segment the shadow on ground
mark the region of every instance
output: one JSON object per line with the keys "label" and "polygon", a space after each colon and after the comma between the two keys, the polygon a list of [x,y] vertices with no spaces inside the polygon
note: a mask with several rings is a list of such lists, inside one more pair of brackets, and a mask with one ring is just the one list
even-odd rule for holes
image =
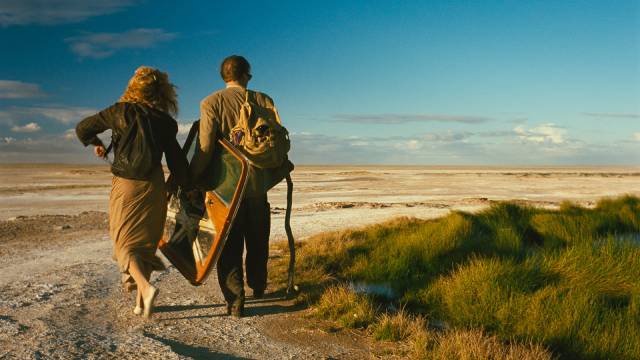
{"label": "shadow on ground", "polygon": [[[245,312],[244,317],[261,316],[280,314],[303,310],[306,307],[302,304],[295,304],[285,299],[277,293],[274,293],[262,299],[247,299],[245,303]],[[157,313],[167,313],[203,309],[223,308],[224,304],[209,304],[207,305],[183,305],[159,306],[155,309]],[[217,314],[197,315],[164,318],[163,320],[178,320],[201,319],[213,318],[227,316],[226,313],[215,313]]]}
{"label": "shadow on ground", "polygon": [[224,304],[210,304],[206,305],[170,305],[158,306],[154,308],[155,313],[170,312],[183,311],[192,310],[222,307]]}
{"label": "shadow on ground", "polygon": [[196,359],[219,359],[232,360],[249,359],[247,358],[214,352],[204,347],[194,346],[188,345],[172,339],[165,338],[149,333],[143,334],[147,337],[160,342],[168,346],[177,354],[190,357]]}

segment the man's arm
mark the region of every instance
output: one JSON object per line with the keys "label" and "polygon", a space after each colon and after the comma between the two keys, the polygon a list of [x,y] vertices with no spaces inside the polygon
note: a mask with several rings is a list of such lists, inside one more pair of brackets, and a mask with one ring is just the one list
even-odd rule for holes
{"label": "man's arm", "polygon": [[200,116],[198,142],[199,146],[196,147],[194,155],[190,165],[190,172],[194,183],[201,184],[211,160],[217,138],[217,122],[215,118],[212,104],[205,98],[200,105]]}

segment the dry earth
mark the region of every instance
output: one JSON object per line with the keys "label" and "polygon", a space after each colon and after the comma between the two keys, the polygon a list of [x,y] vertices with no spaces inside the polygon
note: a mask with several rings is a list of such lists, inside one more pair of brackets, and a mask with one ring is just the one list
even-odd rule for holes
{"label": "dry earth", "polygon": [[[106,213],[110,184],[110,174],[105,166],[40,165],[0,165],[0,359],[138,358],[178,359],[185,358],[215,358],[226,359],[339,358],[352,359],[388,356],[388,345],[371,342],[361,333],[346,331],[334,332],[307,319],[304,310],[285,300],[271,287],[265,300],[248,299],[247,318],[237,319],[225,316],[223,303],[214,274],[205,285],[196,288],[189,285],[173,267],[155,275],[152,281],[161,289],[157,312],[151,321],[132,315],[132,297],[121,290],[116,266],[112,260]],[[482,168],[384,167],[299,167],[294,174],[295,190],[292,226],[299,241],[319,232],[376,223],[394,216],[438,217],[452,210],[477,211],[494,201],[515,200],[537,206],[554,207],[566,199],[591,207],[600,197],[627,194],[640,195],[640,168]],[[279,186],[269,195],[273,210],[272,240],[284,240],[284,187]],[[272,257],[286,255],[273,252]]]}

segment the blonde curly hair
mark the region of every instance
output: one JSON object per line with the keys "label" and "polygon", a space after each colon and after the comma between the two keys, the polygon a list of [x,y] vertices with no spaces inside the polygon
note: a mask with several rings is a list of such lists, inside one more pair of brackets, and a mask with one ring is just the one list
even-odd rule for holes
{"label": "blonde curly hair", "polygon": [[168,74],[152,67],[144,66],[140,66],[129,81],[124,93],[119,100],[120,102],[141,103],[156,109],[164,111],[175,117],[178,112],[178,108],[176,88],[173,84],[169,82]]}

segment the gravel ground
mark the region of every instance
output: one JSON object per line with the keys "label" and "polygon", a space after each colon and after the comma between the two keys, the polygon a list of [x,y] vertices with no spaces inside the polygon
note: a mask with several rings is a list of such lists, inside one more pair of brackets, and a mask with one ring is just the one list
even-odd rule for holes
{"label": "gravel ground", "polygon": [[246,359],[371,358],[375,351],[363,335],[356,333],[331,333],[309,325],[303,309],[268,292],[264,300],[247,299],[247,317],[239,319],[227,316],[214,273],[204,286],[192,287],[173,266],[153,276],[152,281],[161,291],[157,303],[157,311],[150,321],[132,314],[133,295],[125,293],[120,287],[117,266],[111,259],[111,245],[107,232],[107,214],[99,212],[85,212],[75,216],[28,216],[0,222],[0,359],[101,359],[106,358],[141,359],[178,359],[191,358]]}

